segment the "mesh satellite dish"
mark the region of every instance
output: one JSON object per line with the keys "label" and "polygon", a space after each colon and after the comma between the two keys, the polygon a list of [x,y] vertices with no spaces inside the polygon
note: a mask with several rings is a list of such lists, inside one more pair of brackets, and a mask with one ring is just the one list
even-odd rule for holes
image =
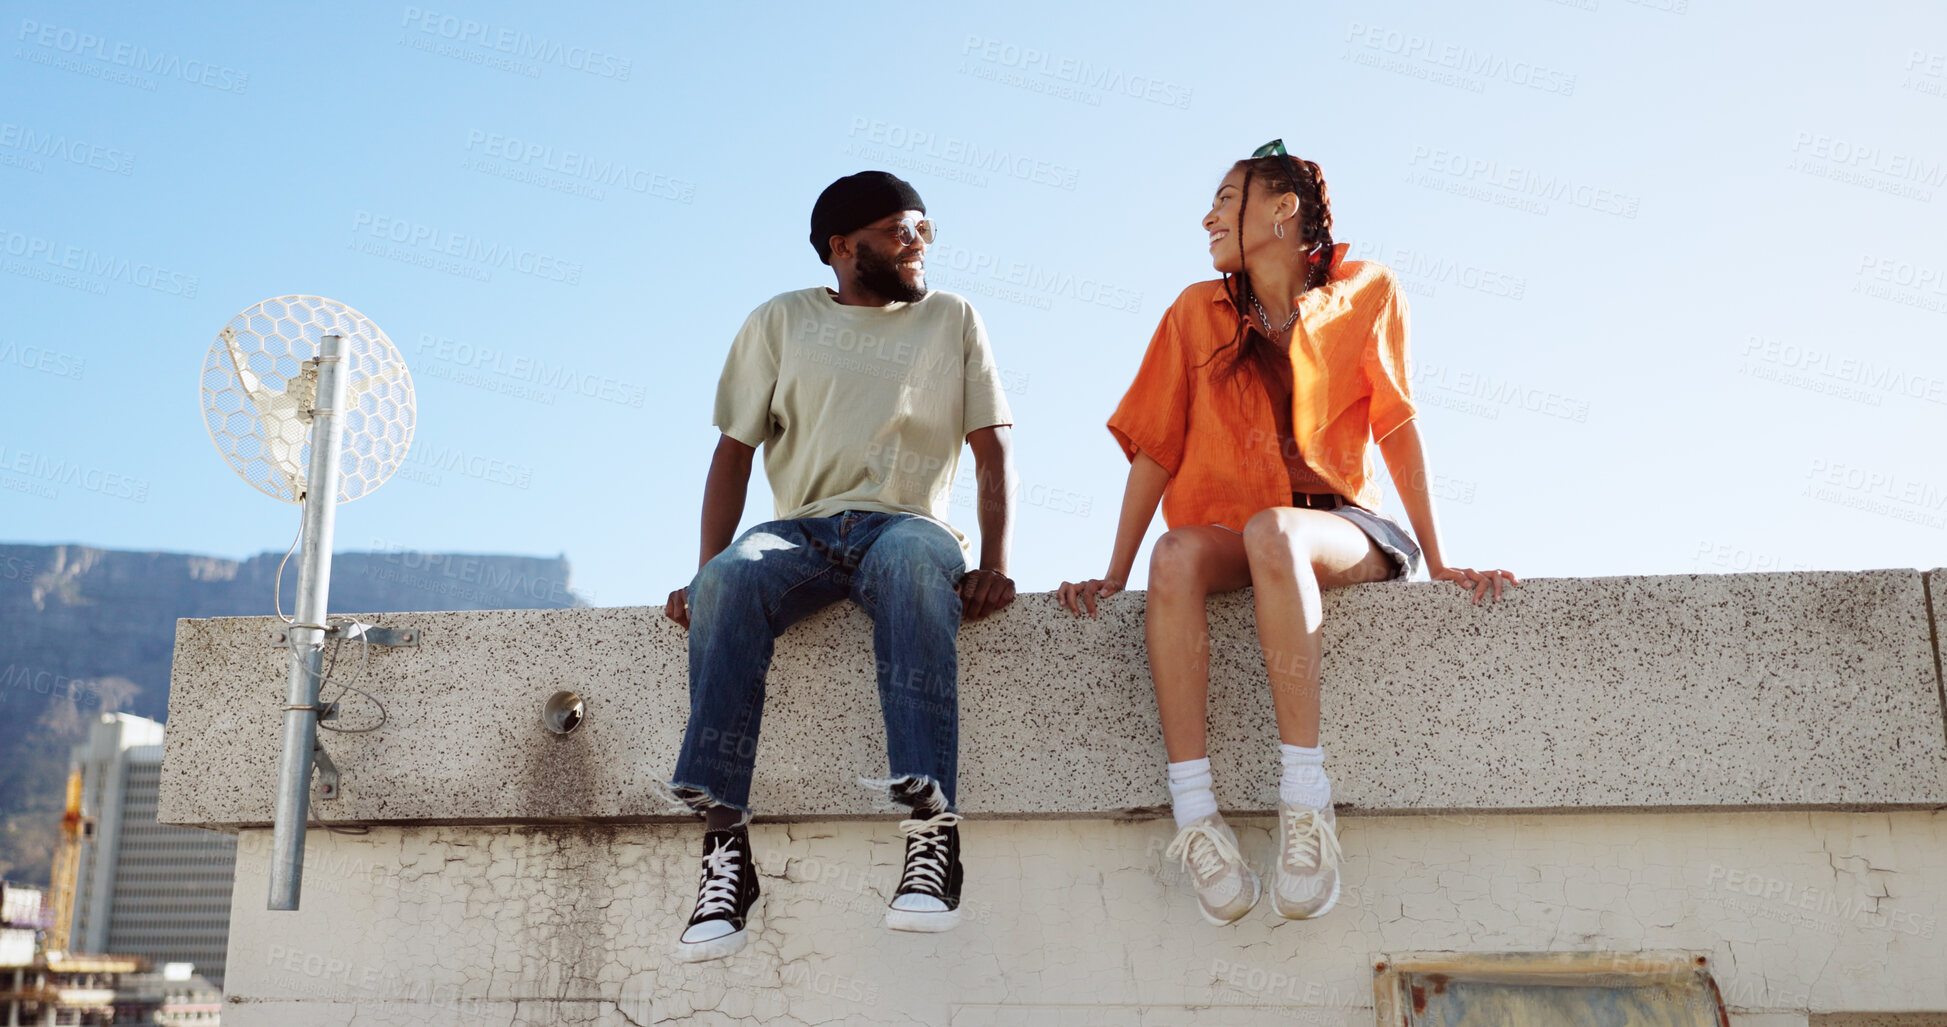
{"label": "mesh satellite dish", "polygon": [[344,373],[348,376],[338,501],[349,502],[372,492],[398,469],[408,452],[415,429],[414,389],[403,359],[387,336],[359,311],[336,301],[312,296],[286,296],[265,300],[234,316],[217,336],[204,360],[201,405],[211,439],[232,469],[258,490],[289,503],[301,502],[309,463],[311,413],[318,389],[316,358],[324,335],[338,335],[345,343]]}
{"label": "mesh satellite dish", "polygon": [[[364,315],[339,301],[292,294],[263,301],[234,316],[218,333],[203,363],[201,386],[204,421],[212,440],[232,469],[260,492],[303,507],[296,617],[279,636],[291,651],[276,813],[268,909],[297,910],[313,770],[325,768],[327,797],[334,794],[336,772],[318,745],[326,640],[353,636],[326,623],[335,506],[371,493],[399,469],[409,451],[415,424],[414,389],[403,359],[386,335]],[[354,624],[350,629],[369,644],[373,628]]]}

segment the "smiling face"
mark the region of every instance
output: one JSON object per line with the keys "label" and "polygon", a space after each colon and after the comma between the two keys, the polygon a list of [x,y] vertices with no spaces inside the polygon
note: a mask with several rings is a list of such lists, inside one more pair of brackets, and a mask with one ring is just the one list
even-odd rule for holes
{"label": "smiling face", "polygon": [[[1248,203],[1244,202],[1245,168],[1233,168],[1221,182],[1202,224],[1209,235],[1209,245],[1214,267],[1219,273],[1234,274],[1244,270],[1247,262],[1256,263],[1266,252],[1279,247],[1290,249],[1296,245],[1298,198],[1295,193],[1272,194],[1263,186],[1261,178],[1253,176]],[[1240,252],[1238,224],[1242,208],[1244,249]],[[1281,221],[1286,237],[1278,239],[1273,226]]]}
{"label": "smiling face", "polygon": [[889,301],[916,302],[926,296],[924,260],[928,244],[916,236],[910,245],[900,244],[898,226],[903,219],[917,221],[925,218],[924,211],[908,210],[893,213],[847,235],[835,238],[832,263],[842,276],[850,274],[860,287]]}

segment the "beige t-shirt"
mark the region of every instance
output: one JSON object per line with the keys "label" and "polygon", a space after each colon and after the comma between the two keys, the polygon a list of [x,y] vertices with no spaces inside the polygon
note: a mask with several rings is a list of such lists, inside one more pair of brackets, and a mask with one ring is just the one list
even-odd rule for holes
{"label": "beige t-shirt", "polygon": [[850,510],[913,513],[941,523],[970,551],[968,539],[947,523],[953,481],[965,436],[981,428],[1012,423],[984,326],[971,304],[960,295],[932,290],[921,301],[876,307],[839,304],[830,290],[820,287],[783,293],[753,310],[733,342],[717,391],[713,423],[726,435],[754,448],[761,444],[778,519],[826,517]]}

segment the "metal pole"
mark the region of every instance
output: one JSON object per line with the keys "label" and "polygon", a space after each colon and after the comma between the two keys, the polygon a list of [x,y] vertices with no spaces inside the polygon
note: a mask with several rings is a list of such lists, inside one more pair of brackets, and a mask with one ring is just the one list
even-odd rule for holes
{"label": "metal pole", "polygon": [[335,334],[321,338],[318,360],[316,404],[312,412],[310,464],[303,501],[303,526],[294,625],[288,632],[291,655],[273,841],[268,910],[298,910],[317,728],[317,711],[323,666],[325,631],[336,501],[340,472],[346,379],[343,373],[343,340]]}

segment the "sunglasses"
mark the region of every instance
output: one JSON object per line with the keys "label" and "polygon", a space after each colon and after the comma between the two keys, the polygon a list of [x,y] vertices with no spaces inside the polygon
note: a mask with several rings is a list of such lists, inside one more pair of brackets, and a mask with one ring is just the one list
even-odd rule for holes
{"label": "sunglasses", "polygon": [[1294,183],[1298,183],[1300,179],[1283,143],[1282,139],[1278,138],[1254,150],[1251,155],[1252,159],[1274,156],[1278,157],[1288,177]]}
{"label": "sunglasses", "polygon": [[885,226],[882,230],[894,233],[902,246],[909,246],[920,239],[931,245],[936,237],[935,223],[929,219],[905,219],[893,225]]}

